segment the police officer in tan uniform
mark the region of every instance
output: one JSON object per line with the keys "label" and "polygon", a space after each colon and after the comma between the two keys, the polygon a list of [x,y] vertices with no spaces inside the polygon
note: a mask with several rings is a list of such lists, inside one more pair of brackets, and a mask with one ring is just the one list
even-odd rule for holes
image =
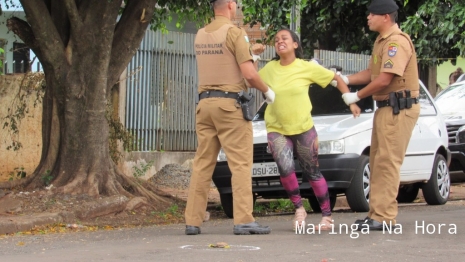
{"label": "police officer in tan uniform", "polygon": [[366,228],[370,230],[382,230],[387,227],[397,227],[396,220],[398,209],[396,200],[400,181],[400,170],[412,132],[420,112],[420,107],[418,103],[419,89],[418,70],[415,49],[409,36],[401,31],[396,23],[398,5],[392,0],[373,0],[369,6],[368,25],[371,30],[379,33],[374,46],[368,69],[346,77],[348,83],[356,85],[367,83],[366,87],[357,92],[343,94],[344,101],[348,104],[356,102],[360,99],[372,95],[378,107],[374,116],[370,154],[370,168],[371,172],[370,183],[371,188],[369,203],[370,208],[367,218],[355,221],[359,226],[359,230]]}
{"label": "police officer in tan uniform", "polygon": [[185,214],[186,228],[184,232],[188,235],[196,235],[201,233],[200,227],[205,216],[208,195],[217,158],[220,148],[224,149],[232,176],[234,224],[233,234],[268,234],[272,230],[267,226],[263,226],[257,223],[252,215],[253,209],[253,200],[251,180],[251,173],[253,157],[253,140],[252,125],[250,121],[245,120],[237,101],[239,91],[247,91],[246,81],[252,86],[263,92],[267,103],[272,103],[274,99],[274,92],[262,81],[257,72],[254,63],[250,45],[246,32],[232,24],[231,19],[235,17],[238,8],[237,0],[210,0],[215,14],[215,19],[209,24],[198,31],[195,41],[195,49],[198,68],[199,86],[199,101],[196,111],[196,129],[198,141],[198,146],[194,160],[193,172],[191,177]]}

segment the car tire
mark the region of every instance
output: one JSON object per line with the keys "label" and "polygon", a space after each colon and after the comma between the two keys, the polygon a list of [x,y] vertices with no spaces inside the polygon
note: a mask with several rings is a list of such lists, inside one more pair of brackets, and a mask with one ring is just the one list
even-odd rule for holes
{"label": "car tire", "polygon": [[397,198],[397,202],[400,203],[412,203],[416,198],[418,194],[419,190],[419,185],[417,184],[408,184],[410,185],[405,185],[400,187],[398,193]]}
{"label": "car tire", "polygon": [[441,155],[439,154],[435,156],[435,158],[431,176],[428,182],[422,185],[422,191],[426,202],[430,205],[442,205],[446,203],[448,199],[450,192],[450,174],[448,168],[446,159]]}
{"label": "car tire", "polygon": [[223,210],[225,214],[228,218],[233,218],[233,198],[232,193],[228,193],[226,194],[220,194],[220,199]]}
{"label": "car tire", "polygon": [[[220,199],[223,210],[225,214],[228,218],[234,218],[233,207],[233,198],[232,193],[228,193],[224,194],[220,194]],[[255,194],[253,197],[253,204],[254,206],[257,198]]]}
{"label": "car tire", "polygon": [[350,208],[355,212],[365,212],[369,211],[369,202],[370,180],[370,176],[369,157],[365,155],[361,155],[358,164],[351,182],[349,186],[345,192],[347,201]]}
{"label": "car tire", "polygon": [[[309,196],[308,199],[310,206],[312,209],[314,213],[321,213],[321,210],[320,205],[317,198],[314,196]],[[331,211],[334,209],[336,202],[337,197],[335,196],[330,196],[330,207]]]}

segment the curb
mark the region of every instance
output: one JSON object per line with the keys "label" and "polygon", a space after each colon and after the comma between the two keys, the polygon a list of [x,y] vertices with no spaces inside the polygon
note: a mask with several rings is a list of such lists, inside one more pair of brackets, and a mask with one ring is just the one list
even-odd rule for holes
{"label": "curb", "polygon": [[41,213],[39,214],[34,214],[32,215],[0,217],[0,234],[9,234],[24,231],[30,230],[37,226],[41,226],[63,222],[64,218],[58,213]]}

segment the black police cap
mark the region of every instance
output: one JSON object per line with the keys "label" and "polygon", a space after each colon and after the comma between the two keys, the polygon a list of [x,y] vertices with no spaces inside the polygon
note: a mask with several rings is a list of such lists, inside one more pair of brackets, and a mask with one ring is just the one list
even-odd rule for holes
{"label": "black police cap", "polygon": [[368,11],[373,14],[389,14],[394,12],[398,10],[398,7],[394,0],[373,0],[369,6],[368,7]]}

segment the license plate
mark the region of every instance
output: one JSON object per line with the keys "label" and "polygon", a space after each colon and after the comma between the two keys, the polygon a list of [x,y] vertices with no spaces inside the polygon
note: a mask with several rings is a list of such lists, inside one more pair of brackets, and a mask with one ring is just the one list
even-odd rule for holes
{"label": "license plate", "polygon": [[252,177],[258,177],[275,176],[279,176],[279,173],[277,165],[275,162],[270,162],[268,163],[255,163],[253,164],[252,173]]}

